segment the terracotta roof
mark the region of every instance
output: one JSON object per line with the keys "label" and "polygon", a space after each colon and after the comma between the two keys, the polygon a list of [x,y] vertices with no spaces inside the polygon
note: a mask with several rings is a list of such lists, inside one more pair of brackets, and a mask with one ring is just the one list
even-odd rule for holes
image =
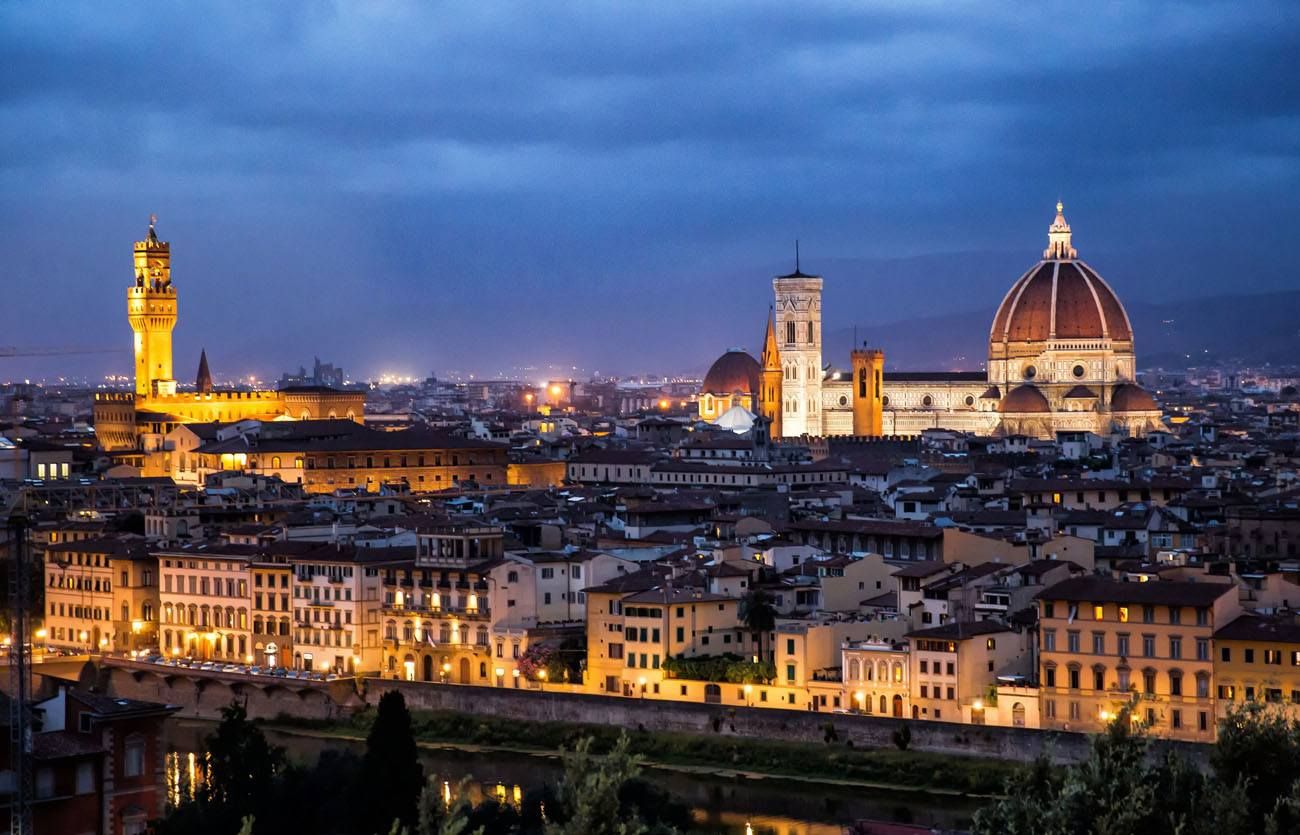
{"label": "terracotta roof", "polygon": [[1042,342],[1051,339],[1103,339],[1131,341],[1133,337],[1128,317],[1114,291],[1093,269],[1079,260],[1044,260],[1032,267],[1012,286],[996,313],[990,333],[991,342]]}
{"label": "terracotta roof", "polygon": [[906,633],[906,637],[911,638],[949,640],[963,640],[993,634],[1012,631],[1009,627],[997,621],[984,620],[968,622],[952,622],[938,626]]}
{"label": "terracotta roof", "polygon": [[752,394],[759,392],[761,368],[758,362],[746,352],[736,349],[727,352],[716,360],[706,374],[700,392],[720,395],[733,393]]}
{"label": "terracotta roof", "polygon": [[1282,617],[1268,618],[1245,614],[1215,632],[1214,637],[1218,639],[1231,640],[1244,640],[1300,644],[1300,624],[1292,617]]}
{"label": "terracotta roof", "polygon": [[1166,581],[1128,582],[1099,577],[1081,577],[1062,581],[1036,594],[1035,599],[1093,603],[1117,602],[1122,603],[1199,606],[1208,606],[1226,594],[1236,594],[1236,586],[1231,583]]}
{"label": "terracotta roof", "polygon": [[1096,398],[1098,395],[1091,389],[1086,386],[1080,385],[1076,385],[1065,394],[1065,398]]}

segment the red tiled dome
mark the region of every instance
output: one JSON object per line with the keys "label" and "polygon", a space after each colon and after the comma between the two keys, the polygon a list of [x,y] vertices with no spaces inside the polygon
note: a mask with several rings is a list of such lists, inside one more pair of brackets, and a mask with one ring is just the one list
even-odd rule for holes
{"label": "red tiled dome", "polygon": [[1111,405],[1112,411],[1121,412],[1150,411],[1159,411],[1159,406],[1151,395],[1143,388],[1135,384],[1118,384],[1112,392]]}
{"label": "red tiled dome", "polygon": [[1046,413],[1051,411],[1050,404],[1044,395],[1034,386],[1025,384],[1011,390],[999,405],[999,411],[1005,413]]}
{"label": "red tiled dome", "polygon": [[1100,276],[1084,262],[1067,260],[1046,260],[1038,263],[1015,283],[1004,299],[994,319],[990,335],[991,342],[1046,341],[1050,339],[1109,339],[1130,342],[1133,337],[1129,319],[1117,296]]}
{"label": "red tiled dome", "polygon": [[700,392],[720,395],[740,393],[745,394],[756,394],[760,388],[761,369],[759,363],[745,351],[734,349],[727,352],[714,362],[706,374]]}

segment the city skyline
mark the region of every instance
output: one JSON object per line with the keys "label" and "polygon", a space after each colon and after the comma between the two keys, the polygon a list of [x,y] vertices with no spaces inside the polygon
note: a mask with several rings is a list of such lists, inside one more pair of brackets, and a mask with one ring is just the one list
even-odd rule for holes
{"label": "city skyline", "polygon": [[[867,12],[744,6],[703,11],[561,8],[549,20],[472,8],[453,15],[398,5],[362,12],[271,10],[212,15],[202,28],[179,12],[4,9],[3,48],[16,59],[0,104],[12,129],[0,137],[8,163],[0,173],[0,238],[14,258],[3,325],[6,345],[128,347],[129,331],[101,311],[115,304],[130,267],[126,251],[153,213],[176,248],[177,284],[185,290],[184,326],[176,331],[178,377],[237,326],[242,341],[212,359],[215,377],[276,374],[319,352],[361,376],[457,369],[481,375],[532,362],[585,367],[605,373],[702,372],[709,359],[733,344],[757,351],[769,277],[789,271],[796,237],[803,241],[804,264],[826,277],[827,330],[978,311],[1034,259],[1054,201],[1065,199],[1083,251],[1132,303],[1296,289],[1294,278],[1269,266],[1287,241],[1300,167],[1286,135],[1300,97],[1287,58],[1297,47],[1297,15],[1260,3],[1224,11],[1158,6],[1093,15],[1055,8],[1019,17],[934,6]],[[126,373],[130,357],[120,354],[0,361],[0,377]],[[380,50],[393,26],[412,37]],[[50,285],[74,303],[47,306]],[[162,48],[132,48],[145,35]]]}

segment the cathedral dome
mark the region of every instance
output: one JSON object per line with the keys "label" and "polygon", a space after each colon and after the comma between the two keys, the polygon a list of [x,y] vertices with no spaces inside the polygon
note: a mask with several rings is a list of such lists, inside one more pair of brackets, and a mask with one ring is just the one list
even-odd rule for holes
{"label": "cathedral dome", "polygon": [[1119,412],[1159,411],[1159,407],[1152,396],[1143,388],[1135,384],[1119,384],[1113,390],[1111,400],[1111,411]]}
{"label": "cathedral dome", "polygon": [[1095,270],[1077,258],[1077,252],[1070,244],[1070,228],[1062,215],[1062,206],[1058,203],[1058,215],[1049,230],[1049,245],[1042,260],[1027,271],[1006,294],[994,318],[990,333],[991,343],[1040,342],[1071,339],[1133,341],[1132,329],[1126,312],[1114,291]]}
{"label": "cathedral dome", "polygon": [[1046,397],[1034,386],[1025,384],[1011,390],[999,405],[999,411],[1006,413],[1047,413],[1051,411],[1050,405]]}
{"label": "cathedral dome", "polygon": [[702,393],[725,395],[737,393],[751,395],[757,394],[760,388],[760,364],[750,355],[741,349],[731,349],[714,362],[705,376],[701,389]]}

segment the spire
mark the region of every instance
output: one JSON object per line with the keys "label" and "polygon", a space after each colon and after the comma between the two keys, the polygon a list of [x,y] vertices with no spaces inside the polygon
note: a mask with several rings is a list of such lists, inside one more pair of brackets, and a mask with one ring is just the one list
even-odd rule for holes
{"label": "spire", "polygon": [[146,239],[150,244],[154,244],[158,243],[158,240],[155,227],[157,219],[156,214],[151,214],[150,218],[148,231]]}
{"label": "spire", "polygon": [[769,316],[767,320],[764,344],[761,355],[761,365],[764,370],[780,370],[779,348],[775,333],[774,314],[773,310],[769,307]]}
{"label": "spire", "polygon": [[1049,228],[1049,244],[1043,255],[1044,259],[1055,260],[1071,260],[1077,258],[1077,250],[1071,246],[1071,228],[1063,214],[1063,204],[1059,199],[1056,206],[1057,212],[1055,219]]}
{"label": "spire", "polygon": [[196,380],[196,390],[200,393],[212,393],[213,385],[205,349],[202,349]]}

